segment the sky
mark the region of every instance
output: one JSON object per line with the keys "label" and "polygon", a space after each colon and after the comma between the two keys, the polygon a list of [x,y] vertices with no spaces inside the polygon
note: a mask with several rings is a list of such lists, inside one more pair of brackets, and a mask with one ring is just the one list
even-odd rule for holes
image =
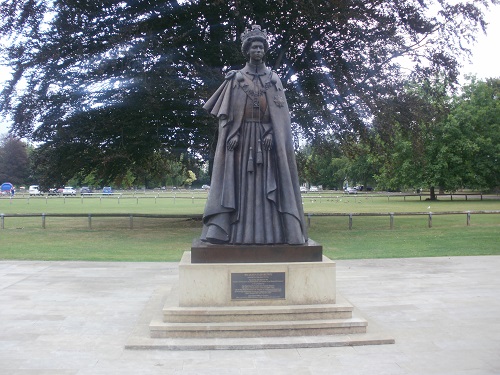
{"label": "sky", "polygon": [[465,63],[461,70],[462,74],[475,74],[479,78],[496,78],[500,77],[500,64],[498,63],[500,60],[500,24],[498,21],[500,18],[500,4],[494,7],[491,7],[486,15],[486,21],[488,22],[487,35],[481,34],[478,38],[478,42],[472,49],[473,55],[471,59],[471,64]]}
{"label": "sky", "polygon": [[[461,69],[462,77],[462,83],[465,82],[463,78],[466,74],[473,74],[481,79],[494,77],[495,78],[500,77],[500,22],[497,21],[500,19],[500,6],[491,7],[486,14],[486,21],[488,22],[487,35],[481,33],[478,37],[477,43],[472,48],[472,56],[470,62],[464,61]],[[9,76],[8,69],[0,65],[0,92],[4,81]],[[9,125],[0,115],[0,135],[7,134]]]}

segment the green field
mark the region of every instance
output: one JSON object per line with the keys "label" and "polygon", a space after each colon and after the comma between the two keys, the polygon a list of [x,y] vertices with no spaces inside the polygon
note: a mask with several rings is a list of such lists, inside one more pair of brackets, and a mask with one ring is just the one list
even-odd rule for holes
{"label": "green field", "polygon": [[[207,192],[203,191],[181,191],[177,193],[168,192],[114,195],[115,196],[67,197],[32,197],[19,195],[12,199],[5,197],[0,198],[0,213],[134,213],[157,214],[202,214]],[[316,193],[303,194],[304,212],[309,213],[355,213],[364,212],[368,213],[381,212],[440,212],[454,210],[464,211],[471,210],[491,210],[500,209],[500,196],[486,196],[484,200],[480,200],[478,195],[471,196],[469,200],[444,198],[433,202],[426,201],[424,196],[407,196],[400,194],[370,194],[344,195],[340,193],[328,192],[322,194]]]}
{"label": "green field", "polygon": [[[347,196],[332,194],[304,195],[304,211],[311,214],[309,236],[323,245],[325,254],[334,259],[435,256],[485,255],[500,254],[500,214],[472,214],[470,226],[466,226],[466,215],[433,215],[431,228],[428,227],[428,215],[408,216],[401,213],[413,212],[482,211],[500,210],[500,199],[441,200],[432,203],[416,197],[372,195]],[[133,230],[128,217],[113,218],[93,217],[90,230],[87,217],[47,217],[43,230],[41,216],[33,217],[4,217],[4,229],[0,229],[0,259],[62,260],[139,261],[178,261],[183,251],[189,250],[192,239],[200,235],[201,223],[198,219],[174,219],[133,217]],[[0,199],[0,212],[6,215],[15,214],[171,214],[198,215],[202,213],[207,192],[185,192],[142,195],[128,195],[108,197],[34,197],[30,198],[18,196],[13,199],[4,197]],[[391,230],[389,216],[355,216],[360,213],[384,213],[395,212],[393,226]],[[350,231],[347,216],[322,217],[318,213],[354,214]]]}

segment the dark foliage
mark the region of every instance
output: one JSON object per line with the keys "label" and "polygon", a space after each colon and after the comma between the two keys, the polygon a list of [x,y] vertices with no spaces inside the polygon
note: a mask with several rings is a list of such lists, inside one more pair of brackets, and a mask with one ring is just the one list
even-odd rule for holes
{"label": "dark foliage", "polygon": [[[364,135],[373,114],[388,97],[398,93],[403,79],[398,58],[404,56],[414,63],[413,80],[424,80],[439,74],[452,84],[458,75],[457,57],[463,52],[464,41],[470,41],[484,25],[480,6],[486,6],[487,2],[470,1],[452,5],[445,1],[407,0],[334,0],[208,1],[68,0],[3,0],[0,9],[0,33],[11,37],[12,45],[2,50],[4,60],[14,68],[13,78],[2,92],[1,109],[12,116],[14,133],[42,144],[37,156],[63,181],[83,171],[94,171],[103,178],[116,178],[135,165],[148,165],[148,160],[158,152],[177,158],[182,151],[206,159],[212,153],[216,131],[215,122],[201,110],[202,104],[222,81],[224,73],[243,64],[238,37],[245,27],[257,22],[267,29],[272,40],[268,61],[284,80],[297,132],[311,139],[334,132],[344,140]],[[435,17],[428,16],[426,8],[432,4],[441,10]]]}
{"label": "dark foliage", "polygon": [[21,185],[28,181],[30,172],[30,166],[28,156],[28,152],[26,143],[12,136],[4,136],[0,141],[0,184],[6,182],[10,182],[15,185]]}

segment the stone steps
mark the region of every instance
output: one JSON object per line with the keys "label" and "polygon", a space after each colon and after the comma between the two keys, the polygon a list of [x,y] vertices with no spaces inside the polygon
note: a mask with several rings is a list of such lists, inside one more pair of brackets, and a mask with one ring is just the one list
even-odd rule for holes
{"label": "stone steps", "polygon": [[[378,335],[374,337],[367,335],[368,322],[358,315],[353,305],[340,296],[336,295],[335,263],[323,255],[322,262],[230,263],[192,263],[191,252],[185,252],[179,266],[179,282],[166,297],[163,308],[148,324],[150,340],[144,347],[176,349],[197,348],[256,348],[263,344],[269,347],[285,347],[289,341],[298,347],[305,345],[337,346],[378,344],[395,342]],[[248,340],[236,345],[233,340]],[[255,342],[264,339],[268,341],[264,343]]]}
{"label": "stone steps", "polygon": [[[148,350],[237,350],[276,349],[338,347],[366,345],[375,345],[394,344],[394,339],[386,333],[372,321],[368,321],[368,327],[350,327],[350,331],[362,330],[362,333],[355,333],[339,334],[339,327],[334,334],[323,329],[310,329],[305,336],[297,328],[295,331],[296,335],[289,335],[293,330],[281,330],[287,334],[280,336],[270,336],[270,331],[275,335],[277,330],[269,330],[267,334],[260,331],[254,331],[255,337],[242,337],[233,333],[237,331],[230,332],[234,337],[209,337],[197,334],[189,333],[191,337],[173,337],[172,332],[161,329],[165,325],[163,309],[178,306],[178,290],[167,288],[158,288],[146,306],[134,331],[127,341],[126,349]],[[351,306],[342,295],[337,294],[337,305],[341,306],[346,305]],[[364,318],[358,310],[354,307],[351,315],[364,323]],[[308,309],[310,305],[282,306],[289,307],[293,311]],[[255,306],[255,310],[263,312],[269,309],[273,310],[275,306]],[[234,309],[225,307],[222,311],[246,311],[248,307]],[[205,309],[197,307],[188,309],[180,307],[191,313]],[[317,323],[321,321],[326,321],[330,319],[318,319]],[[281,323],[287,325],[286,320]],[[224,336],[220,332],[218,336]],[[316,310],[319,306],[314,306]]]}
{"label": "stone steps", "polygon": [[357,318],[347,318],[343,319],[317,320],[269,321],[237,322],[201,323],[189,323],[151,322],[150,327],[151,337],[158,338],[217,338],[240,337],[272,337],[295,336],[311,336],[341,334],[365,333],[367,324],[366,320]]}
{"label": "stone steps", "polygon": [[209,308],[203,307],[167,307],[163,309],[163,321],[173,323],[198,323],[225,322],[233,320],[242,321],[277,321],[314,320],[342,319],[352,317],[353,306],[346,303],[338,303],[336,304],[311,305],[275,306],[261,306],[213,307]]}
{"label": "stone steps", "polygon": [[306,305],[276,305],[234,306],[195,307],[178,305],[178,289],[174,288],[167,299],[161,315],[150,322],[150,334],[152,338],[236,338],[302,336],[340,335],[345,334],[366,333],[367,325],[366,320],[360,317],[353,317],[354,308],[350,303],[340,296],[335,303]]}

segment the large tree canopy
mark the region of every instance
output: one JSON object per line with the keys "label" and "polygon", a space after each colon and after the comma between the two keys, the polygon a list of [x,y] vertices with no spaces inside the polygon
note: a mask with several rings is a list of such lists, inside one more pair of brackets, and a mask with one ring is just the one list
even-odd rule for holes
{"label": "large tree canopy", "polygon": [[[372,140],[371,159],[378,170],[375,174],[379,187],[391,189],[427,187],[431,188],[431,199],[435,199],[434,189],[453,191],[466,187],[481,190],[493,190],[500,185],[500,170],[498,161],[500,153],[500,79],[491,78],[485,81],[472,80],[462,88],[462,93],[453,97],[442,95],[432,95],[423,87],[408,87],[403,95],[395,98],[387,116],[382,112],[375,122],[377,131]],[[413,108],[419,121],[409,121],[407,112],[403,110],[402,102]]]}
{"label": "large tree canopy", "polygon": [[41,143],[38,155],[47,165],[59,168],[61,179],[72,177],[76,173],[93,170],[102,176],[113,178],[128,171],[131,165],[146,165],[151,156],[160,153],[171,154],[188,151],[206,158],[214,142],[215,124],[201,109],[202,104],[221,82],[226,71],[243,65],[238,36],[246,27],[257,22],[267,30],[272,39],[268,61],[284,80],[296,130],[308,137],[334,133],[344,138],[363,135],[374,114],[387,97],[396,95],[406,74],[400,67],[403,58],[412,65],[412,79],[419,81],[442,77],[450,84],[457,80],[459,59],[467,50],[467,46],[485,26],[482,13],[487,5],[498,1],[394,0],[277,0],[201,1],[147,0],[2,0],[0,6],[0,35],[11,42],[2,51],[2,62],[12,67],[13,77],[2,92],[0,109],[12,117],[14,134]]}

